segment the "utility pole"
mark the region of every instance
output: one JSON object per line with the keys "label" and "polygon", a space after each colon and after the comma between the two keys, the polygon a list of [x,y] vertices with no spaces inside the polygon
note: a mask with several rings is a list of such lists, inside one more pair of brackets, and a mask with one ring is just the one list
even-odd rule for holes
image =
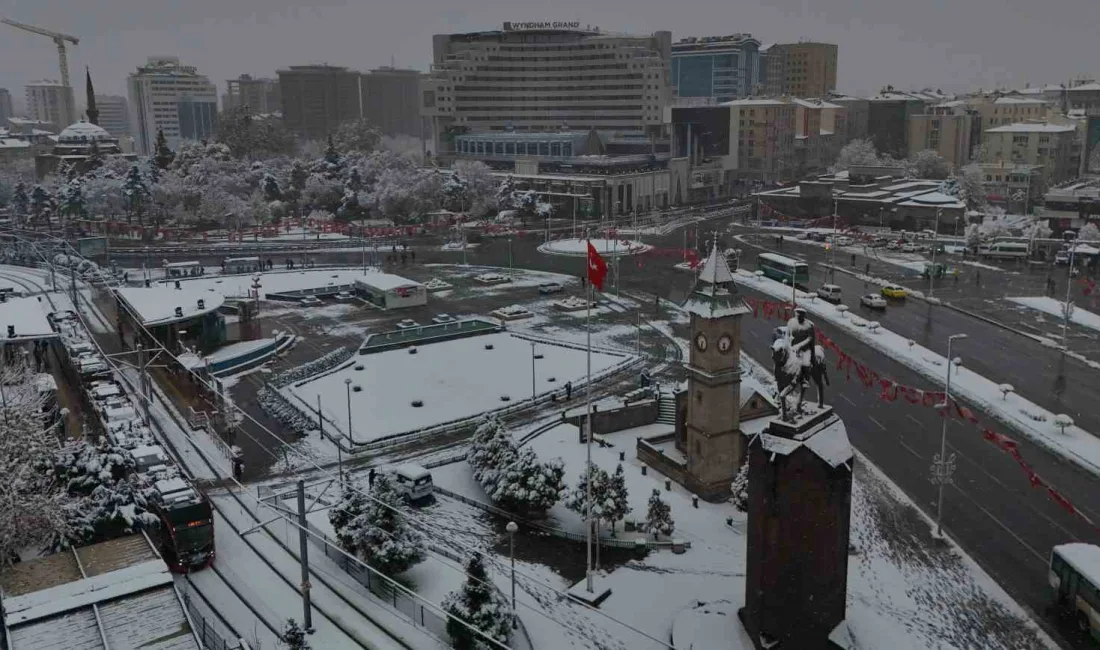
{"label": "utility pole", "polygon": [[1062,340],[1063,355],[1068,349],[1068,344],[1067,340],[1068,332],[1068,325],[1072,311],[1071,300],[1071,290],[1073,282],[1073,271],[1076,245],[1076,239],[1070,248],[1069,262],[1066,286],[1066,295],[1065,302],[1063,306],[1063,317]]}
{"label": "utility pole", "polygon": [[956,334],[948,337],[947,354],[947,371],[944,398],[944,402],[938,406],[942,407],[941,449],[939,454],[934,455],[932,467],[932,480],[938,487],[938,492],[936,522],[936,537],[942,536],[942,510],[944,498],[944,485],[953,483],[952,475],[955,468],[956,455],[946,456],[946,433],[950,395],[951,368],[953,364],[951,356],[951,347],[954,340],[967,338],[967,334]]}
{"label": "utility pole", "polygon": [[532,399],[533,401],[536,396],[536,360],[535,351],[536,345],[535,341],[531,341],[531,363],[532,373],[531,377]]}
{"label": "utility pole", "polygon": [[305,502],[305,487],[304,480],[299,479],[297,483],[297,497],[300,552],[301,578],[300,590],[302,595],[303,615],[303,628],[306,633],[313,633],[311,600],[310,595],[311,585],[309,579],[307,524]]}
{"label": "utility pole", "polygon": [[938,228],[942,212],[942,208],[936,208],[933,241],[931,247],[931,265],[928,270],[929,276],[929,289],[928,296],[933,298],[935,271],[935,260],[938,238]]}
{"label": "utility pole", "polygon": [[138,359],[140,389],[143,399],[140,400],[144,411],[146,424],[151,424],[149,397],[148,374],[146,356],[146,351],[142,343],[137,342],[136,347]]}

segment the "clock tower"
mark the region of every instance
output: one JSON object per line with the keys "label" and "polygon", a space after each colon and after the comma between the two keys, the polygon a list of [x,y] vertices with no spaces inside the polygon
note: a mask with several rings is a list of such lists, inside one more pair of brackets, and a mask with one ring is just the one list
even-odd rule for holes
{"label": "clock tower", "polygon": [[744,443],[739,429],[741,317],[750,311],[738,291],[724,255],[719,251],[715,242],[699,273],[695,287],[682,306],[690,314],[691,342],[687,370],[687,412],[683,434],[684,452],[687,459],[686,485],[702,498],[709,500],[725,498],[744,458]]}

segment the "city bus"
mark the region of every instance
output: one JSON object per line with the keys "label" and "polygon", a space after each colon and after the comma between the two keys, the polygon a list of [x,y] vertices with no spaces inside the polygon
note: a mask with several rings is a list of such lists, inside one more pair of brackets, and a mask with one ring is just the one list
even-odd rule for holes
{"label": "city bus", "polygon": [[796,259],[772,253],[762,253],[757,256],[757,270],[761,271],[767,277],[789,285],[793,282],[796,287],[803,290],[807,289],[809,282],[809,269],[808,264]]}
{"label": "city bus", "polygon": [[979,256],[990,258],[1026,258],[1029,253],[1029,244],[1025,242],[995,242],[987,245],[981,245],[978,250]]}
{"label": "city bus", "polygon": [[1053,547],[1049,571],[1049,582],[1055,593],[1055,599],[1060,609],[1065,613],[1073,617],[1078,628],[1100,643],[1100,546],[1083,543],[1069,543]]}

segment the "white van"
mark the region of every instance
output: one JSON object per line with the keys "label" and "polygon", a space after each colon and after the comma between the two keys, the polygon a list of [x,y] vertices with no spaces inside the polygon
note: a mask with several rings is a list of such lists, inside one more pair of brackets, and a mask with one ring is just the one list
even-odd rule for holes
{"label": "white van", "polygon": [[395,489],[400,494],[408,501],[419,501],[432,495],[434,488],[431,474],[427,469],[415,464],[403,464],[388,468],[384,470],[389,474]]}
{"label": "white van", "polygon": [[830,302],[839,303],[841,300],[842,289],[838,285],[832,284],[825,284],[817,289],[817,294],[819,298]]}

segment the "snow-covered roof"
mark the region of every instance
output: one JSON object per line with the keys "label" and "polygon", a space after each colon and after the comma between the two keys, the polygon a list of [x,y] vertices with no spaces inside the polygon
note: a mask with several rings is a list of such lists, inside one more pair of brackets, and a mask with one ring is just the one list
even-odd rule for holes
{"label": "snow-covered roof", "polygon": [[988,133],[1063,133],[1075,131],[1076,127],[1069,125],[1063,125],[1043,123],[1015,123],[985,130]]}
{"label": "snow-covered roof", "polygon": [[747,98],[730,101],[722,104],[728,106],[782,106],[787,105],[787,102],[779,99],[769,98]]}
{"label": "snow-covered roof", "polygon": [[1092,544],[1082,543],[1068,543],[1055,546],[1053,550],[1064,559],[1078,572],[1094,585],[1100,585],[1100,547]]}
{"label": "snow-covered roof", "polygon": [[368,273],[355,279],[355,283],[374,288],[383,291],[390,291],[398,288],[411,287],[421,287],[421,283],[396,275],[379,272],[368,272]]}
{"label": "snow-covered roof", "polygon": [[939,191],[934,191],[928,193],[922,194],[912,197],[911,201],[919,204],[934,205],[953,205],[959,202],[957,197],[951,196]]}
{"label": "snow-covered roof", "polygon": [[[158,286],[149,288],[137,287],[119,288],[118,293],[133,315],[141,320],[143,325],[148,326],[162,325],[188,320],[217,310],[224,302],[224,297],[220,292],[198,288],[186,288],[176,289],[170,286]],[[177,316],[176,307],[181,310]],[[198,306],[201,299],[202,307]]]}
{"label": "snow-covered roof", "polygon": [[841,106],[819,99],[809,99],[795,98],[790,101],[795,104],[807,108],[814,108],[835,109],[842,108]]}
{"label": "snow-covered roof", "polygon": [[31,147],[31,143],[28,141],[10,138],[0,138],[0,149],[12,150],[19,149],[27,149]]}
{"label": "snow-covered roof", "polygon": [[106,130],[99,126],[86,121],[79,121],[63,129],[58,135],[59,142],[78,142],[107,141],[115,139]]}
{"label": "snow-covered roof", "polygon": [[717,242],[713,242],[710,253],[701,268],[694,291],[690,294],[682,306],[685,311],[704,318],[717,318],[748,313],[751,311],[737,292],[732,273],[729,268],[724,255],[718,251]]}
{"label": "snow-covered roof", "polygon": [[1066,89],[1070,92],[1095,92],[1100,91],[1100,83],[1088,83]]}
{"label": "snow-covered roof", "polygon": [[774,434],[766,430],[758,436],[763,449],[770,454],[789,455],[803,445],[833,468],[850,461],[853,456],[853,451],[843,421],[835,415],[828,415],[826,419],[794,438]]}
{"label": "snow-covered roof", "polygon": [[[48,308],[36,298],[16,298],[0,303],[0,340],[15,341],[54,337],[58,335],[51,327],[46,316]],[[9,327],[13,327],[13,336],[9,336]]]}
{"label": "snow-covered roof", "polygon": [[1045,100],[1028,97],[1022,97],[1004,96],[996,99],[993,103],[998,105],[1013,104],[1045,104]]}

